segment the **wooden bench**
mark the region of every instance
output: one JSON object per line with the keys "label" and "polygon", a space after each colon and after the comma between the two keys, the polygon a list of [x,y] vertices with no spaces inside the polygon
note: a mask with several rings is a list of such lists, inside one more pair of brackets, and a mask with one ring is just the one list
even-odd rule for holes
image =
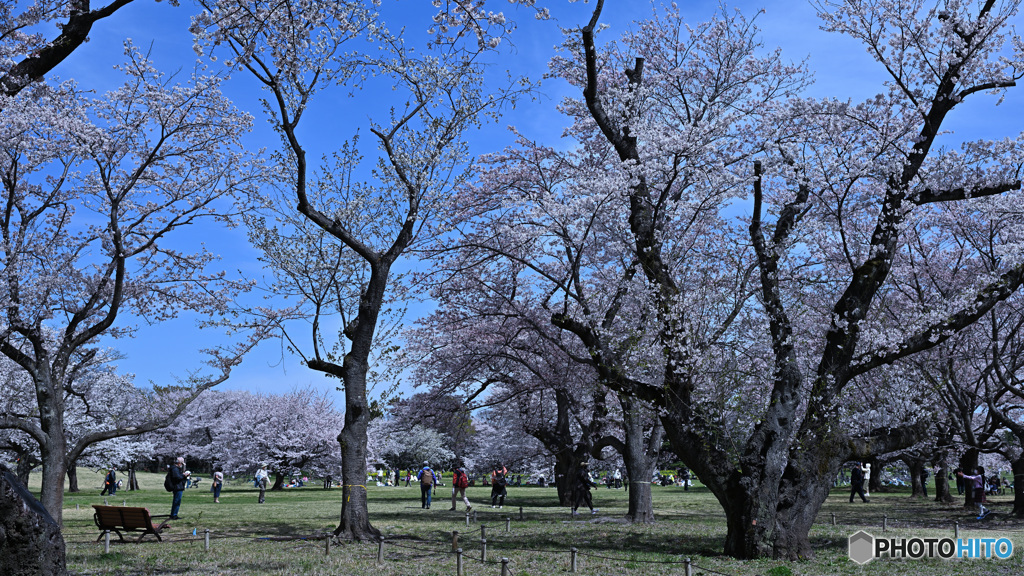
{"label": "wooden bench", "polygon": [[[95,510],[94,521],[101,531],[114,531],[123,542],[124,538],[121,532],[142,532],[137,542],[141,542],[145,535],[152,534],[156,536],[158,540],[162,540],[159,533],[168,527],[166,520],[154,528],[151,515],[146,507],[124,507],[100,505],[92,505]],[[97,541],[103,538],[102,532]]]}

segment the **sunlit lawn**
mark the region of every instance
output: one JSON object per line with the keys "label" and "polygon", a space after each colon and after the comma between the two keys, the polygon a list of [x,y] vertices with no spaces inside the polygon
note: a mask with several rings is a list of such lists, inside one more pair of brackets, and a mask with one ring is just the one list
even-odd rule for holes
{"label": "sunlit lawn", "polygon": [[[337,526],[341,503],[341,489],[323,490],[319,485],[268,493],[267,502],[261,506],[251,483],[229,483],[216,505],[204,479],[203,488],[186,490],[180,515],[160,543],[148,535],[142,544],[120,543],[113,535],[110,554],[105,554],[92,518],[92,504],[104,503],[99,493],[100,475],[81,470],[81,493],[66,495],[64,517],[68,567],[77,574],[169,574],[173,573],[298,575],[341,574],[455,575],[455,556],[450,553],[452,530],[459,530],[466,576],[501,574],[500,557],[508,558],[510,573],[519,576],[565,575],[569,568],[571,546],[579,549],[578,574],[684,574],[683,560],[691,558],[694,574],[758,575],[893,574],[904,576],[944,574],[979,575],[1021,574],[1024,551],[1024,524],[995,517],[981,524],[964,508],[908,499],[906,492],[873,494],[871,504],[849,504],[845,493],[835,493],[828,501],[811,536],[817,556],[813,561],[790,563],[771,560],[739,561],[720,555],[725,533],[724,516],[713,497],[705,489],[655,488],[656,525],[633,526],[620,521],[628,506],[625,492],[602,487],[594,490],[598,516],[582,515],[575,521],[557,504],[555,488],[511,487],[504,510],[490,509],[487,488],[469,488],[469,497],[478,511],[477,522],[468,527],[461,503],[458,512],[449,512],[450,489],[439,487],[431,511],[420,508],[418,487],[369,487],[371,522],[388,536],[382,564],[377,562],[377,544],[333,543],[327,556],[321,535]],[[847,536],[861,528],[880,536],[883,515],[887,515],[887,531],[896,536],[952,537],[954,520],[960,522],[960,536],[1010,537],[1018,550],[1010,560],[878,560],[861,567],[847,559]],[[162,475],[142,474],[142,491],[120,490],[108,503],[148,507],[152,514],[169,514],[171,495],[162,489]],[[481,563],[480,525],[487,526],[488,564]],[[1011,496],[996,497],[995,510],[1008,510]],[[204,529],[211,530],[211,550],[204,550]],[[831,514],[835,512],[837,526],[831,526]],[[505,516],[512,519],[507,533]]]}

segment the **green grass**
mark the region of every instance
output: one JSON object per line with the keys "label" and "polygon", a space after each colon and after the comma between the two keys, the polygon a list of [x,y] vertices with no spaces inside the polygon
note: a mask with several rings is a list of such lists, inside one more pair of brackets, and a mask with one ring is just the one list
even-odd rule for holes
{"label": "green grass", "polygon": [[[879,575],[899,572],[901,576],[1021,574],[1024,555],[1024,524],[997,517],[980,524],[964,508],[908,499],[907,492],[872,494],[871,504],[849,504],[845,493],[835,493],[826,503],[811,536],[816,559],[792,564],[773,560],[739,561],[720,555],[725,535],[724,516],[713,497],[704,489],[654,488],[657,524],[636,526],[619,521],[628,504],[623,490],[594,489],[594,497],[601,514],[572,520],[567,510],[557,506],[554,488],[512,487],[504,510],[490,509],[487,488],[469,488],[468,494],[478,511],[478,522],[467,528],[461,502],[458,512],[449,512],[450,488],[438,488],[431,511],[420,508],[418,487],[368,487],[371,522],[388,536],[382,564],[376,563],[376,543],[334,543],[328,556],[321,535],[337,526],[341,503],[341,489],[326,491],[317,486],[268,493],[266,504],[259,505],[252,483],[228,483],[217,505],[207,488],[186,490],[180,516],[159,544],[151,535],[141,544],[112,542],[110,554],[105,554],[92,519],[91,505],[104,503],[98,488],[102,476],[82,469],[79,480],[84,492],[66,495],[63,516],[69,569],[77,574],[104,575],[166,574],[297,575],[371,574],[376,575],[455,575],[455,558],[450,552],[452,530],[459,530],[466,576],[500,574],[499,558],[509,558],[511,573],[517,576],[558,576],[568,572],[570,547],[579,548],[579,574],[606,575],[684,574],[683,559],[692,558],[695,574],[799,576],[804,575]],[[847,559],[847,537],[860,528],[879,536],[884,513],[890,535],[952,537],[954,520],[960,522],[960,536],[1010,537],[1017,551],[1011,560],[879,560],[860,567]],[[162,475],[141,474],[142,491],[119,491],[108,503],[148,507],[153,514],[169,514],[171,495],[162,489]],[[487,526],[489,564],[480,564],[480,524]],[[1012,496],[996,497],[995,511],[1007,511]],[[203,529],[211,529],[211,551],[204,550]],[[504,516],[512,516],[511,531],[506,533]],[[524,521],[518,519],[518,506],[524,508]],[[835,513],[838,526],[831,526],[831,513]]]}

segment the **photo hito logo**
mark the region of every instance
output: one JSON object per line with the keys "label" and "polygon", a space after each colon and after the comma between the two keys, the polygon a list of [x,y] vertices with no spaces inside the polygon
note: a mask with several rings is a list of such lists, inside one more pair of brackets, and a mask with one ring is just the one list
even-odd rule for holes
{"label": "photo hito logo", "polygon": [[885,557],[920,559],[918,558],[1005,559],[1010,558],[1013,553],[1013,542],[1007,538],[966,538],[910,537],[878,538],[864,531],[858,531],[849,537],[848,550],[850,560],[863,565],[874,559]]}

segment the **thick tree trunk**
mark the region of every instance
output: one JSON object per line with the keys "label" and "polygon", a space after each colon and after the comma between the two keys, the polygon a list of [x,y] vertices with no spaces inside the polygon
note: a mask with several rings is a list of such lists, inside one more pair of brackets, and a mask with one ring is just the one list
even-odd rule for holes
{"label": "thick tree trunk", "polygon": [[560,506],[569,507],[573,506],[573,488],[575,475],[577,467],[576,460],[572,451],[566,450],[555,453],[554,478],[554,484],[556,488]]}
{"label": "thick tree trunk", "polygon": [[935,502],[951,503],[954,499],[951,493],[949,482],[949,470],[944,457],[938,461],[935,471]]}
{"label": "thick tree trunk", "polygon": [[926,497],[925,488],[922,481],[925,465],[922,460],[911,458],[905,458],[904,461],[908,468],[910,473],[912,491],[911,498],[922,498]]}
{"label": "thick tree trunk", "polygon": [[128,491],[136,491],[140,489],[136,473],[136,467],[137,463],[133,461],[128,463],[127,469],[128,483]]}
{"label": "thick tree trunk", "polygon": [[366,463],[367,429],[371,416],[367,402],[365,377],[368,367],[367,362],[356,360],[350,352],[344,359],[345,381],[345,425],[337,438],[341,446],[343,486],[341,516],[339,525],[333,533],[340,538],[362,541],[369,540],[378,540],[381,536],[381,532],[371,525],[368,515],[367,490],[365,486],[367,468]]}
{"label": "thick tree trunk", "polygon": [[0,463],[0,574],[7,576],[63,576],[67,574],[65,563],[65,544],[62,538],[59,524],[47,512],[45,508],[4,465]]}
{"label": "thick tree trunk", "polygon": [[876,492],[880,491],[882,486],[881,477],[883,471],[884,465],[879,461],[877,457],[873,457],[866,460],[871,466],[870,477],[865,479],[868,492]]}
{"label": "thick tree trunk", "polygon": [[270,490],[273,491],[283,491],[284,485],[285,474],[279,471],[275,473],[275,481],[273,485]]}
{"label": "thick tree trunk", "polygon": [[24,486],[28,486],[31,471],[40,463],[29,451],[18,455],[16,467],[16,472],[17,478],[21,481]]}
{"label": "thick tree trunk", "polygon": [[634,523],[654,523],[654,517],[650,479],[657,464],[657,459],[663,436],[663,429],[656,416],[643,406],[640,402],[620,393],[620,403],[623,409],[623,424],[625,433],[624,448],[622,456],[626,469],[627,478],[633,483],[628,494],[629,505],[626,518]]}
{"label": "thick tree trunk", "polygon": [[[974,448],[968,448],[961,456],[959,462],[959,467],[963,470],[964,474],[973,475],[978,465],[979,451]],[[973,482],[964,479],[964,494],[965,498],[964,507],[972,510],[976,505],[974,497]]]}
{"label": "thick tree trunk", "polygon": [[1013,474],[1013,487],[1014,495],[1013,508],[1011,514],[1017,517],[1024,518],[1024,453],[1020,457],[1015,460],[1011,461],[1011,470]]}
{"label": "thick tree trunk", "polygon": [[77,469],[77,465],[78,464],[74,463],[69,464],[67,469],[68,487],[68,491],[72,493],[76,493],[80,492],[78,482]]}
{"label": "thick tree trunk", "polygon": [[62,511],[64,491],[64,480],[66,475],[65,442],[62,426],[59,417],[57,425],[46,426],[49,437],[49,441],[41,447],[42,463],[42,475],[41,502],[53,519],[60,525],[62,524]]}

